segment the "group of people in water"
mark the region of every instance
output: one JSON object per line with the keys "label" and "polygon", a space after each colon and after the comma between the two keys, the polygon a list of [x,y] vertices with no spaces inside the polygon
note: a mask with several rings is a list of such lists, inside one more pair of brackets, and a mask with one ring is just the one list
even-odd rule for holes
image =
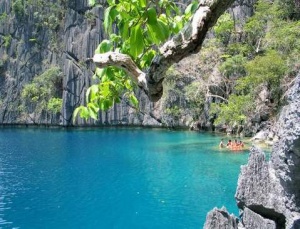
{"label": "group of people in water", "polygon": [[235,139],[233,142],[231,139],[229,139],[227,144],[225,145],[223,141],[223,139],[221,139],[221,141],[219,145],[219,148],[225,148],[225,147],[231,150],[235,151],[239,150],[243,150],[244,146],[244,143],[240,140]]}

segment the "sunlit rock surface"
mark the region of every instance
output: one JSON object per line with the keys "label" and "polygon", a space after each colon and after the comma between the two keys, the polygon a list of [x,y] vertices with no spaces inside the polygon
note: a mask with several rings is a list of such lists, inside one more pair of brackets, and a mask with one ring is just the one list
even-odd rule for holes
{"label": "sunlit rock surface", "polygon": [[206,219],[205,226],[204,224],[204,229],[218,228],[235,229],[236,229],[238,224],[238,220],[234,215],[230,215],[227,211],[225,207],[224,207],[220,209],[215,208],[208,213]]}

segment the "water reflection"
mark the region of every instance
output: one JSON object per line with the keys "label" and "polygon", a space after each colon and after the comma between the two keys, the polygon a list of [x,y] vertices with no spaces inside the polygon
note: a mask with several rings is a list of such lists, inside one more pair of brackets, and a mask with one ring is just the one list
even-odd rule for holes
{"label": "water reflection", "polygon": [[[9,209],[9,205],[11,202],[11,198],[9,190],[11,188],[7,185],[7,181],[11,180],[9,176],[13,174],[12,173],[8,171],[7,167],[7,163],[5,163],[3,156],[0,152],[0,225],[6,225],[10,223],[5,218],[4,212],[5,214],[5,210]],[[3,150],[0,150],[1,153]]]}

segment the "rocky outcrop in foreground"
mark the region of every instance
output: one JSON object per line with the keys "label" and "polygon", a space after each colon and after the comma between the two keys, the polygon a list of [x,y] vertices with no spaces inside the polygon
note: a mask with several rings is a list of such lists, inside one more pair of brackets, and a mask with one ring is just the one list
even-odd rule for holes
{"label": "rocky outcrop in foreground", "polygon": [[232,229],[237,228],[238,222],[238,218],[236,217],[232,214],[230,215],[227,211],[225,207],[223,207],[220,209],[215,208],[207,214],[207,219],[204,226],[204,229],[217,228],[221,228]]}
{"label": "rocky outcrop in foreground", "polygon": [[279,229],[283,228],[296,229],[300,228],[300,73],[295,81],[294,86],[290,89],[287,99],[288,104],[282,109],[281,114],[277,123],[278,136],[279,140],[275,144],[272,151],[271,160],[267,161],[263,152],[255,147],[251,148],[248,164],[241,168],[236,195],[237,204],[242,214],[238,225],[231,225],[222,223],[225,221],[231,222],[233,217],[226,213],[220,214],[221,210],[215,209],[207,215],[207,221],[205,225],[205,229],[212,228],[239,228],[256,229],[260,228],[265,229]]}

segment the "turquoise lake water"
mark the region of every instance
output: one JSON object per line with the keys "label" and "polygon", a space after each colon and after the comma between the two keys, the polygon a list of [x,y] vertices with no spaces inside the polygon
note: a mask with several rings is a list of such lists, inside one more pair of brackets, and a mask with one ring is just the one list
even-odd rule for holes
{"label": "turquoise lake water", "polygon": [[50,229],[70,228],[74,229],[123,228],[202,228],[204,223],[207,212],[215,206],[219,207],[226,206],[229,212],[238,214],[234,197],[240,166],[247,163],[248,152],[236,153],[218,150],[217,146],[220,140],[220,136],[197,132],[142,129],[74,129],[70,130],[56,129],[3,128],[0,131],[0,228],[40,229]]}

